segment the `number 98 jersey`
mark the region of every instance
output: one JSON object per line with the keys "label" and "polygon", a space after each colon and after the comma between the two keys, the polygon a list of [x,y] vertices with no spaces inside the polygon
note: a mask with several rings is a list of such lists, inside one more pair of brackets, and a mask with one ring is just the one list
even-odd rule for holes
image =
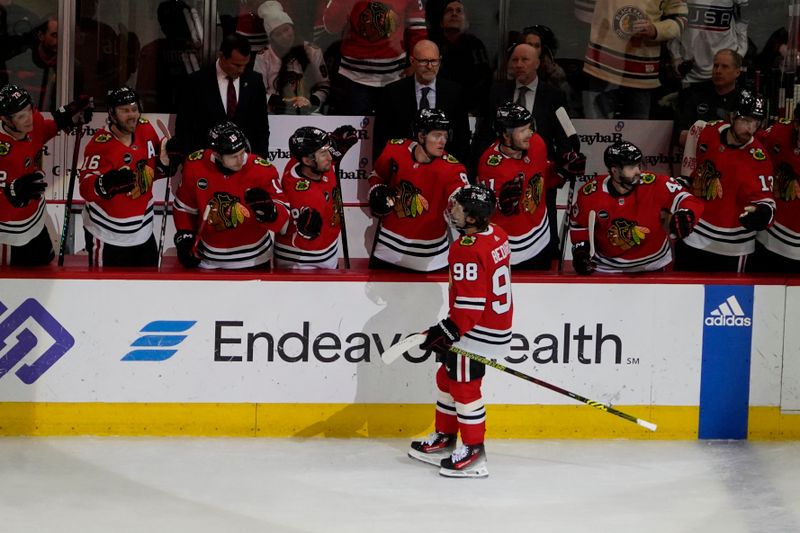
{"label": "number 98 jersey", "polygon": [[484,232],[462,236],[451,245],[449,252],[449,317],[458,327],[462,338],[453,345],[466,351],[493,358],[507,356],[511,340],[513,308],[510,273],[510,250],[507,233],[497,225],[491,224]]}

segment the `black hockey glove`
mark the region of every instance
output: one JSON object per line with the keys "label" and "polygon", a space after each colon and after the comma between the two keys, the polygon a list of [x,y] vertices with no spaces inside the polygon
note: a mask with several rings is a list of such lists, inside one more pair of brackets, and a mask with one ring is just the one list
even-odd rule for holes
{"label": "black hockey glove", "polygon": [[577,274],[588,275],[593,273],[595,269],[595,266],[590,253],[590,246],[588,241],[583,241],[575,244],[572,249],[573,263],[573,268]]}
{"label": "black hockey glove", "polygon": [[245,191],[244,200],[246,204],[254,213],[257,221],[263,223],[270,223],[277,220],[278,214],[277,209],[269,194],[266,190],[259,188],[250,188]]}
{"label": "black hockey glove", "polygon": [[52,114],[58,128],[63,131],[69,131],[76,127],[89,123],[92,118],[94,107],[93,98],[87,95],[81,95],[73,101],[55,110]]}
{"label": "black hockey glove", "polygon": [[184,267],[189,269],[198,267],[201,261],[198,257],[194,255],[193,248],[196,235],[192,232],[183,230],[185,231],[179,231],[175,234],[174,241],[177,251],[177,255],[180,262]]}
{"label": "black hockey glove", "polygon": [[755,204],[751,204],[745,207],[744,211],[739,217],[740,222],[744,228],[750,231],[761,231],[766,229],[769,225],[773,215],[773,210],[769,205],[761,203],[757,203]]}
{"label": "black hockey glove", "polygon": [[393,196],[393,191],[387,184],[376,184],[369,190],[369,205],[373,216],[381,217],[390,213],[392,209],[393,204],[392,200]]}
{"label": "black hockey glove", "polygon": [[672,216],[669,223],[670,233],[679,239],[683,239],[692,232],[696,222],[696,218],[694,212],[689,209],[678,209]]}
{"label": "black hockey glove", "polygon": [[320,235],[322,227],[322,219],[321,215],[315,208],[303,207],[300,212],[295,222],[298,233],[301,237],[311,240],[316,238]]}
{"label": "black hockey glove", "polygon": [[95,183],[95,192],[102,198],[108,200],[116,195],[131,192],[135,187],[136,178],[133,172],[128,168],[116,169],[111,170],[105,174],[98,177]]}
{"label": "black hockey glove", "polygon": [[429,328],[427,334],[425,341],[419,347],[424,350],[431,350],[438,354],[446,354],[451,346],[462,337],[455,323],[450,318],[445,318]]}
{"label": "black hockey glove", "polygon": [[358,135],[356,129],[348,125],[344,125],[337,128],[330,134],[332,141],[330,152],[331,152],[334,162],[339,163],[351,147],[358,142]]}
{"label": "black hockey glove", "polygon": [[12,181],[6,183],[5,192],[10,203],[15,207],[21,208],[28,204],[29,201],[40,198],[48,185],[43,181],[45,177],[43,172],[37,171],[32,173],[24,175]]}
{"label": "black hockey glove", "polygon": [[502,214],[508,216],[515,214],[519,212],[519,207],[522,196],[522,181],[518,178],[514,178],[514,179],[505,183],[501,188],[498,201],[499,205],[499,209]]}
{"label": "black hockey glove", "polygon": [[584,176],[586,169],[586,157],[582,152],[576,151],[570,151],[563,154],[559,157],[559,166],[556,167],[556,173],[564,180],[571,180],[578,176]]}

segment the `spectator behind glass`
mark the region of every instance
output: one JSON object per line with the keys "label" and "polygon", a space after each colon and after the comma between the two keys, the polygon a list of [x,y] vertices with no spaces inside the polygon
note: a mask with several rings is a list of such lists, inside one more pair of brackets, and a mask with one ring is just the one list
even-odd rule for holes
{"label": "spectator behind glass", "polygon": [[[440,26],[433,39],[439,47],[442,55],[442,61],[438,76],[459,83],[464,90],[464,94],[468,96],[466,104],[470,113],[476,114],[479,107],[488,95],[488,90],[491,83],[492,71],[487,52],[483,42],[475,35],[467,32],[469,25],[465,9],[461,0],[456,0],[445,3],[441,19],[438,22]],[[430,1],[425,9],[430,9]]]}
{"label": "spectator behind glass", "polygon": [[0,86],[7,84],[9,79],[5,61],[14,57],[33,47],[35,42],[34,33],[34,28],[37,18],[34,13],[16,4],[11,0],[0,0]]}
{"label": "spectator behind glass", "polygon": [[548,26],[534,25],[522,29],[522,42],[529,44],[539,51],[540,63],[538,70],[538,78],[562,92],[567,100],[568,106],[567,108],[571,116],[578,116],[581,107],[578,96],[568,83],[567,76],[564,70],[555,60],[555,55],[558,50],[558,42],[553,32]]}
{"label": "spectator behind glass", "polygon": [[727,120],[739,98],[737,87],[737,81],[741,73],[742,59],[738,53],[729,49],[722,49],[715,54],[711,80],[691,85],[679,94],[678,108],[675,117],[675,131],[679,138],[680,145],[684,145],[689,128],[699,119],[707,122],[715,120]]}
{"label": "spectator behind glass", "polygon": [[199,53],[202,46],[202,31],[196,11],[192,9],[183,0],[165,0],[160,3],[157,10],[157,18],[164,37],[153,41],[141,49],[136,89],[145,109],[151,112],[175,112],[180,94],[180,90],[188,75],[200,69]]}
{"label": "spectator behind glass", "polygon": [[649,119],[651,92],[660,86],[659,76],[661,43],[680,36],[685,25],[688,11],[685,0],[597,0],[583,69],[587,76],[587,87],[583,93],[584,114],[588,118],[610,118]]}
{"label": "spectator behind glass", "polygon": [[75,55],[75,89],[77,94],[88,94],[94,97],[96,107],[105,108],[105,98],[109,91],[124,83],[127,78],[125,72],[127,64],[120,53],[120,37],[111,26],[99,21],[97,17],[98,0],[84,0],[79,3],[79,13],[76,30]]}
{"label": "spectator behind glass", "polygon": [[58,45],[58,24],[55,17],[49,16],[33,30],[34,40],[30,49],[9,59],[7,63],[8,73],[8,78],[13,83],[24,88],[30,94],[34,106],[40,111],[53,111],[56,107],[56,72]]}
{"label": "spectator behind glass", "polygon": [[327,69],[322,52],[316,45],[306,41],[297,42],[293,21],[277,1],[267,1],[260,6],[258,13],[269,36],[270,45],[255,57],[254,71],[261,74],[267,93],[270,112],[281,114],[289,113],[306,114],[319,110],[326,102],[330,88]]}
{"label": "spectator behind glass", "polygon": [[341,62],[338,73],[332,80],[331,113],[346,115],[373,114],[380,102],[382,88],[399,79],[410,70],[407,58],[408,53],[419,40],[427,38],[424,9],[421,0],[385,0],[381,2],[369,2],[361,0],[330,0],[324,10],[323,21],[326,32],[333,34],[344,32],[341,45]]}
{"label": "spectator behind glass", "polygon": [[687,0],[689,13],[687,26],[680,38],[673,39],[667,43],[672,60],[672,64],[676,77],[683,79],[684,85],[706,81],[711,78],[715,54],[722,49],[731,49],[743,57],[748,50],[747,23],[741,16],[741,7],[747,5],[750,0]]}

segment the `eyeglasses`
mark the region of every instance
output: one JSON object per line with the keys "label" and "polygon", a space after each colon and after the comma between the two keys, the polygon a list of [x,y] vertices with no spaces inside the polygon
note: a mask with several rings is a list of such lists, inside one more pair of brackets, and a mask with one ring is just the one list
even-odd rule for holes
{"label": "eyeglasses", "polygon": [[414,61],[424,66],[432,67],[436,67],[440,65],[441,61],[441,59],[420,59],[415,57],[411,57],[415,60]]}

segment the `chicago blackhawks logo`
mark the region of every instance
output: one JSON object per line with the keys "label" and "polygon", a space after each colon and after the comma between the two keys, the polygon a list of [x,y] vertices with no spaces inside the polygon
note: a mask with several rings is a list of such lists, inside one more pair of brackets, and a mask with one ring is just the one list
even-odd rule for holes
{"label": "chicago blackhawks logo", "polygon": [[459,163],[458,159],[451,155],[450,154],[446,154],[444,157],[447,162],[452,164],[456,164]]}
{"label": "chicago blackhawks logo", "polygon": [[721,174],[710,160],[706,160],[698,166],[693,185],[693,194],[698,197],[708,200],[713,200],[722,197],[723,192],[720,180]]}
{"label": "chicago blackhawks logo", "polygon": [[597,182],[595,181],[590,181],[585,184],[582,188],[582,193],[585,195],[589,195],[591,194],[597,190]]}
{"label": "chicago blackhawks logo", "polygon": [[473,236],[469,235],[466,235],[460,238],[460,245],[463,246],[471,246],[475,244],[476,240],[477,239]]}
{"label": "chicago blackhawks logo", "polygon": [[606,234],[611,245],[622,248],[625,252],[635,246],[641,245],[646,236],[651,231],[647,228],[642,226],[638,226],[635,221],[630,221],[623,218],[619,218],[613,220]]}
{"label": "chicago blackhawks logo", "polygon": [[199,150],[192,153],[188,156],[189,161],[194,161],[202,159],[203,155],[203,150]]}
{"label": "chicago blackhawks logo", "polygon": [[11,150],[11,146],[9,143],[5,142],[0,142],[0,156],[5,156],[9,154]]}
{"label": "chicago blackhawks logo", "polygon": [[396,213],[399,218],[414,218],[423,214],[429,209],[429,202],[422,196],[421,191],[408,181],[402,179],[397,188],[397,193],[394,208]]}
{"label": "chicago blackhawks logo", "polygon": [[525,212],[530,213],[534,213],[541,201],[543,190],[543,179],[540,173],[537,173],[529,179],[522,198],[522,205]]}
{"label": "chicago blackhawks logo", "polygon": [[310,188],[310,181],[308,180],[299,180],[296,182],[295,189],[297,191],[302,191],[300,192],[308,191]]}
{"label": "chicago blackhawks logo", "polygon": [[262,158],[258,157],[254,159],[253,163],[260,166],[267,167],[272,166],[272,163]]}
{"label": "chicago blackhawks logo", "polygon": [[656,181],[656,176],[651,173],[645,172],[641,174],[640,181],[643,184],[651,184]]}
{"label": "chicago blackhawks logo", "polygon": [[330,220],[330,227],[338,227],[341,222],[341,218],[340,207],[343,209],[341,190],[337,187],[332,189],[332,194],[334,205],[333,213]]}
{"label": "chicago blackhawks logo", "polygon": [[394,33],[397,28],[397,14],[384,4],[380,2],[367,2],[363,7],[362,11],[357,14],[355,29],[356,33],[362,38],[372,43],[385,39]]}
{"label": "chicago blackhawks logo", "polygon": [[134,189],[128,194],[132,199],[136,199],[147,193],[150,189],[154,179],[154,173],[152,168],[147,165],[147,160],[140,160],[136,165]]}
{"label": "chicago blackhawks logo", "polygon": [[390,139],[389,143],[395,145],[400,145],[404,143],[404,140],[402,139]]}
{"label": "chicago blackhawks logo", "polygon": [[775,176],[773,187],[775,196],[784,201],[792,201],[800,197],[800,184],[798,184],[798,177],[790,165],[786,163],[781,163]]}
{"label": "chicago blackhawks logo", "polygon": [[758,161],[764,161],[767,157],[763,150],[761,148],[757,148],[750,151],[754,159]]}
{"label": "chicago blackhawks logo", "polygon": [[211,208],[207,224],[217,231],[222,231],[235,228],[244,222],[246,218],[250,218],[250,213],[248,209],[240,203],[240,199],[227,193],[221,192],[215,192],[210,201]]}
{"label": "chicago blackhawks logo", "polygon": [[634,23],[640,20],[649,20],[646,14],[638,8],[633,6],[624,6],[615,13],[613,21],[613,27],[615,32],[620,39],[627,40],[631,39],[634,35]]}
{"label": "chicago blackhawks logo", "polygon": [[501,158],[497,155],[492,155],[488,158],[487,163],[487,165],[493,167],[499,166],[501,162]]}
{"label": "chicago blackhawks logo", "polygon": [[100,134],[95,137],[95,142],[100,143],[105,143],[111,140],[112,136],[108,134]]}

